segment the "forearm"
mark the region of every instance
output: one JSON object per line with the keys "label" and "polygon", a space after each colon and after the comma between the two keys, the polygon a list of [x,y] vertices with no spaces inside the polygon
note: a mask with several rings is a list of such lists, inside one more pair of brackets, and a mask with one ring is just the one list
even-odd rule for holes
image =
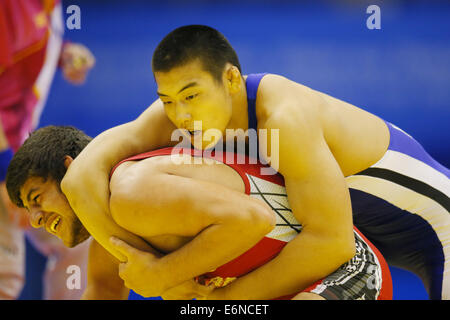
{"label": "forearm", "polygon": [[112,179],[112,191],[110,203],[112,215],[117,224],[138,235],[148,238],[161,235],[175,235],[193,238],[180,248],[165,256],[150,262],[146,270],[157,278],[157,285],[153,285],[154,278],[149,280],[150,296],[159,295],[162,291],[216,268],[245,252],[272,230],[275,224],[275,214],[265,202],[223,186],[208,182],[149,170],[132,175],[136,178],[123,180]]}
{"label": "forearm", "polygon": [[272,299],[286,295],[300,292],[315,282],[332,273],[340,266],[351,258],[352,254],[344,242],[341,246],[338,239],[326,238],[303,229],[301,234],[295,239],[286,245],[279,255],[269,262],[242,277],[223,288],[218,289],[212,292],[207,298],[211,300],[231,299],[242,300],[263,300]]}
{"label": "forearm", "polygon": [[74,160],[69,167],[61,182],[61,189],[67,198],[71,206],[83,222],[83,218],[94,218],[101,215],[109,216],[109,174],[114,164],[131,154],[137,149],[129,142],[127,137],[133,132],[132,130],[127,134],[126,130],[130,127],[130,123],[129,123],[110,129],[104,132],[91,141]]}
{"label": "forearm", "polygon": [[134,123],[128,123],[106,131],[91,141],[70,165],[61,183],[61,188],[77,216],[92,236],[105,248],[121,261],[124,261],[124,256],[110,245],[109,238],[115,236],[124,240],[141,250],[153,252],[152,248],[141,239],[117,225],[111,217],[109,206],[110,193],[109,186],[109,174],[112,166],[124,158],[142,151],[146,148],[158,147],[158,139],[149,139],[149,143],[136,143],[138,132],[134,127]]}
{"label": "forearm", "polygon": [[[89,172],[102,172],[109,175],[111,168],[120,161],[128,157],[144,152],[171,145],[178,143],[175,141],[171,141],[171,134],[176,128],[167,117],[164,111],[164,108],[159,98],[136,119],[130,122],[114,127],[103,132],[93,139],[79,155],[74,161],[74,165],[81,166]],[[90,182],[94,180],[87,177]]]}
{"label": "forearm", "polygon": [[[113,166],[125,158],[156,147],[152,145],[153,139],[147,143],[136,143],[136,131],[134,128],[134,122],[129,122],[109,129],[96,136],[82,151],[68,169],[67,175],[70,177],[72,171],[81,171],[88,172],[96,176],[100,175],[104,178],[106,178],[105,182],[109,180],[109,173]],[[82,185],[83,181],[93,181],[88,174],[77,177],[79,179],[71,179],[70,183],[67,187],[71,189]],[[79,184],[75,183],[80,180]]]}
{"label": "forearm", "polygon": [[[167,118],[161,103],[157,100],[142,114],[135,120],[112,128],[105,131],[100,134],[91,141],[74,160],[68,169],[61,183],[62,190],[71,201],[71,197],[78,202],[86,202],[84,200],[91,200],[99,201],[106,209],[108,206],[106,199],[109,192],[108,184],[110,171],[118,162],[130,156],[169,145],[171,142],[171,133],[174,127]],[[85,192],[85,187],[96,187],[90,194]],[[89,208],[88,204],[79,204],[81,208]],[[90,198],[91,199],[82,199],[82,196]]]}
{"label": "forearm", "polygon": [[91,160],[95,160],[96,165],[110,169],[118,162],[126,157],[134,155],[144,151],[151,150],[158,147],[156,139],[148,139],[149,141],[137,143],[137,131],[135,128],[135,120],[109,129],[96,136],[86,147],[79,156]]}
{"label": "forearm", "polygon": [[[150,252],[158,256],[161,254],[157,251],[141,238],[116,224],[114,220],[107,214],[99,214],[88,216],[86,220],[79,217],[84,226],[99,244],[117,259],[122,262],[126,262],[126,257],[113,246],[111,245],[110,238],[113,236],[122,239],[139,250]],[[100,208],[96,213],[101,213]]]}
{"label": "forearm", "polygon": [[155,268],[155,272],[160,273],[164,280],[167,289],[200,275],[211,271],[232,260],[249,249],[262,239],[263,236],[269,232],[272,227],[264,223],[259,225],[257,221],[251,226],[237,223],[220,225],[212,225],[205,229],[190,242],[176,251],[163,257],[156,262]]}

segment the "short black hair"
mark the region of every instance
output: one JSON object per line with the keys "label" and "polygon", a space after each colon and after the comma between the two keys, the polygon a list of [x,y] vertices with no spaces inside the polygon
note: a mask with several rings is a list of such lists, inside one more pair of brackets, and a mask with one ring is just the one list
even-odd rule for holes
{"label": "short black hair", "polygon": [[31,133],[24,143],[15,154],[8,167],[6,178],[6,187],[10,198],[13,203],[19,207],[24,207],[22,200],[20,198],[20,190],[29,177],[34,177],[51,178],[57,182],[60,183],[66,172],[64,164],[65,156],[69,156],[75,159],[78,155],[87,145],[93,139],[81,131],[71,126],[46,126]]}
{"label": "short black hair", "polygon": [[215,80],[221,83],[222,79],[222,74],[227,62],[235,66],[242,72],[237,54],[223,34],[211,27],[202,25],[189,25],[177,28],[164,37],[155,50],[152,59],[152,66],[153,72],[165,72],[169,71],[175,67],[181,66],[198,58],[205,71],[209,72]]}

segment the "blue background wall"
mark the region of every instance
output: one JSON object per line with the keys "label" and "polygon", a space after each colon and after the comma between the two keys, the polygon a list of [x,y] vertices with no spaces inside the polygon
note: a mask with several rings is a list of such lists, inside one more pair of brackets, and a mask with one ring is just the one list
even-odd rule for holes
{"label": "blue background wall", "polygon": [[[160,40],[174,28],[187,24],[207,24],[220,30],[230,41],[238,53],[244,73],[263,72],[276,73],[361,107],[397,125],[415,137],[433,157],[449,168],[450,164],[449,132],[450,108],[450,1],[251,1],[91,1],[63,1],[64,7],[77,3],[81,10],[81,30],[66,30],[66,38],[87,45],[96,56],[97,63],[85,85],[80,87],[72,86],[64,81],[59,71],[56,75],[46,108],[42,116],[41,126],[52,124],[68,124],[77,126],[93,137],[108,128],[134,119],[157,98],[155,85],[150,68],[152,52]],[[395,299],[427,299],[422,284],[410,273],[393,268]],[[368,4],[377,4],[381,9],[381,30],[369,30],[366,26]],[[29,280],[22,297],[39,298],[39,283]],[[33,256],[30,247],[29,270],[38,270],[45,258]]]}

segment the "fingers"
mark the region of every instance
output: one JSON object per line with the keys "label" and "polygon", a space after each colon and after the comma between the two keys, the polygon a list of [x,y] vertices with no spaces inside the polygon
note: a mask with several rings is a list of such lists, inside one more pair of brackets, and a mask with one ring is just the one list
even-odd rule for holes
{"label": "fingers", "polygon": [[216,289],[215,283],[211,282],[207,285],[200,284],[196,281],[195,280],[191,280],[191,285],[192,287],[190,288],[192,293],[190,293],[196,297],[194,298],[201,299],[206,298],[212,291]]}
{"label": "fingers", "polygon": [[80,84],[84,83],[88,72],[95,64],[95,58],[88,48],[80,44],[74,43],[69,43],[64,46],[62,54],[62,59],[63,63],[62,68],[64,77],[69,81],[74,84]]}
{"label": "fingers", "polygon": [[128,260],[129,260],[131,256],[136,254],[138,251],[137,249],[129,245],[129,244],[122,240],[118,238],[113,236],[114,237],[110,237],[110,243],[121,253],[126,256]]}
{"label": "fingers", "polygon": [[127,265],[127,263],[119,263],[118,268],[118,274],[120,278],[125,281],[125,273]]}
{"label": "fingers", "polygon": [[205,297],[207,297],[212,291],[216,289],[216,285],[215,287],[214,283],[212,283],[206,286],[200,285],[201,287],[197,292],[200,296]]}
{"label": "fingers", "polygon": [[65,60],[70,63],[79,68],[84,67],[90,68],[94,66],[95,62],[95,58],[89,49],[83,45],[78,43],[70,43],[65,45],[63,49],[62,56],[63,60]]}
{"label": "fingers", "polygon": [[86,74],[82,72],[70,70],[68,70],[63,72],[64,77],[71,83],[73,84],[80,85],[84,83],[86,79]]}

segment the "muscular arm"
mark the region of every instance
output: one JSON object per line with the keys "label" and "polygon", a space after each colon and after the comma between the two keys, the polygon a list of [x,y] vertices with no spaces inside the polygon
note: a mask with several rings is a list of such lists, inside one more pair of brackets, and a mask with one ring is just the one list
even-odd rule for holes
{"label": "muscular arm", "polygon": [[[285,100],[289,93],[280,88],[279,92],[283,95],[270,103],[280,103],[274,113],[264,125],[265,129],[279,129],[279,172],[284,175],[289,204],[296,218],[303,226],[302,231],[296,238],[289,242],[276,258],[224,288],[214,291],[209,299],[267,299],[298,292],[334,271],[341,265],[353,257],[355,248],[352,226],[352,215],[350,197],[343,175],[324,138],[319,117],[315,112],[298,112],[302,105],[298,105],[298,101],[306,103],[309,109],[313,110],[316,104],[322,103],[321,98],[312,94],[306,97],[300,96]],[[290,84],[283,81],[283,88],[288,91]],[[277,143],[268,139],[268,150],[271,150],[271,143]],[[271,285],[267,287],[267,279],[273,279]]]}
{"label": "muscular arm", "polygon": [[126,300],[130,290],[126,288],[123,281],[118,274],[118,267],[119,261],[110,254],[95,241],[92,241],[89,252],[87,285],[82,297],[83,300]]}
{"label": "muscular arm", "polygon": [[61,188],[73,209],[88,231],[100,244],[121,261],[125,259],[122,254],[110,245],[109,238],[114,235],[143,250],[151,250],[145,242],[113,223],[109,211],[109,174],[112,167],[121,160],[129,156],[150,150],[169,145],[171,133],[175,128],[165,115],[161,101],[157,100],[141,115],[134,121],[115,127],[104,132],[91,141],[85,149],[78,155],[69,168],[61,183]]}
{"label": "muscular arm", "polygon": [[153,288],[156,295],[165,290],[214,269],[235,258],[250,248],[273,228],[275,221],[274,213],[261,201],[218,184],[198,180],[154,170],[138,170],[123,179],[111,179],[111,213],[117,223],[131,232],[144,237],[168,235],[190,236],[195,238],[175,251],[157,260],[152,267],[153,273],[158,275],[158,283],[162,284],[160,288]]}

